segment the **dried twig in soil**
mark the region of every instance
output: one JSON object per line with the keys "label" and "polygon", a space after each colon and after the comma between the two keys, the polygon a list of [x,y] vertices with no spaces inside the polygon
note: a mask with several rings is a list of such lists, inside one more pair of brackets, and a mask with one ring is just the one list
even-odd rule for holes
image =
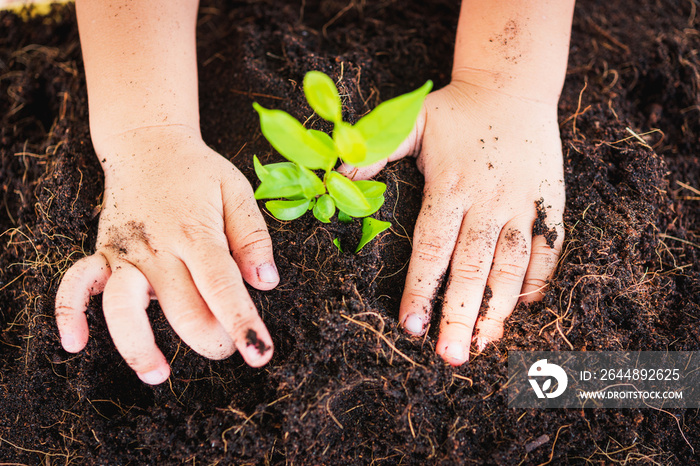
{"label": "dried twig in soil", "polygon": [[362,327],[370,331],[376,335],[381,339],[395,352],[400,356],[409,362],[413,365],[424,368],[426,367],[416,362],[404,353],[399,350],[385,335],[368,324],[364,322],[356,320],[346,315],[341,313],[341,317]]}

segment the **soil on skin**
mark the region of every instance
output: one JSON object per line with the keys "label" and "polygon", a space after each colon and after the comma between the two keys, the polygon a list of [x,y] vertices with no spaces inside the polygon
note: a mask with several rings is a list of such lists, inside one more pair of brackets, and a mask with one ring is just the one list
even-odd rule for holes
{"label": "soil on skin", "polygon": [[[63,271],[94,247],[103,180],[89,137],[86,91],[73,7],[58,8],[47,18],[23,19],[0,12],[0,461],[23,464],[486,464],[592,463],[697,464],[700,433],[699,411],[636,409],[539,410],[507,408],[507,353],[511,350],[700,350],[700,160],[700,34],[697,2],[654,0],[635,2],[582,0],[577,4],[567,81],[559,108],[567,185],[566,236],[561,263],[543,302],[516,310],[507,323],[505,337],[460,368],[449,367],[434,354],[435,330],[423,339],[410,338],[397,328],[398,305],[411,249],[410,237],[420,204],[422,178],[411,159],[392,164],[377,178],[388,184],[387,202],[377,215],[394,226],[357,255],[339,253],[331,241],[338,236],[349,251],[359,238],[358,226],[320,225],[309,214],[293,225],[267,217],[283,282],[272,292],[250,291],[277,347],[272,362],[261,369],[248,368],[237,354],[221,362],[204,359],[179,342],[155,304],[149,310],[157,340],[174,369],[169,381],[155,388],[142,384],[117,354],[105,326],[99,297],[93,298],[88,310],[91,338],[86,350],[74,356],[61,350],[53,316],[53,297]],[[202,126],[206,142],[237,165],[253,183],[252,154],[258,154],[263,163],[279,159],[260,135],[252,101],[286,110],[304,120],[311,115],[299,87],[305,71],[316,69],[342,79],[345,117],[353,121],[378,103],[432,79],[438,88],[448,82],[459,2],[251,1],[202,3],[198,25]],[[324,129],[315,116],[308,124]]]}

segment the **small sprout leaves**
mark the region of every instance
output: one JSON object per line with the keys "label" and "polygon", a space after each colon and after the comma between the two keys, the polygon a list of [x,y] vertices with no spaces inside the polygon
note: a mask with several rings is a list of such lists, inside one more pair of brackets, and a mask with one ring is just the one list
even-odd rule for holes
{"label": "small sprout leaves", "polygon": [[339,238],[335,238],[334,240],[333,238],[333,243],[336,247],[340,253],[342,253],[344,252],[341,245],[340,240]]}
{"label": "small sprout leaves", "polygon": [[254,107],[260,116],[261,131],[266,138],[277,151],[290,161],[311,169],[327,169],[332,166],[337,158],[336,154],[318,138],[318,135],[303,127],[299,121],[284,111],[267,109],[254,102]]}
{"label": "small sprout leaves", "polygon": [[341,102],[338,91],[335,84],[331,78],[322,72],[314,71],[310,71],[305,76],[303,82],[303,89],[307,100],[312,109],[320,116],[329,121],[336,123],[342,121],[342,116],[341,112],[342,108]]}
{"label": "small sprout leaves", "polygon": [[370,207],[369,212],[371,212],[362,216],[370,215],[376,212],[380,209],[383,204],[385,199],[383,195],[379,197],[371,198],[367,198],[367,202],[369,203]]}
{"label": "small sprout leaves", "polygon": [[263,166],[256,155],[254,155],[254,167],[256,175],[260,180],[263,180],[268,174],[269,176],[269,170]]}
{"label": "small sprout leaves", "polygon": [[371,207],[372,213],[376,212],[383,204],[385,200],[383,193],[386,191],[386,185],[380,182],[367,180],[354,181],[354,184],[361,190]]}
{"label": "small sprout leaves", "polygon": [[376,211],[380,206],[375,206],[368,201],[362,192],[353,181],[336,172],[330,172],[326,178],[326,184],[330,195],[338,208],[347,214],[353,217],[364,217],[370,215]]}
{"label": "small sprout leaves", "polygon": [[[290,162],[262,165],[254,155],[254,170],[261,183],[255,191],[255,199],[277,199],[265,203],[272,216],[285,221],[296,219],[309,210],[320,222],[329,223],[337,210],[339,222],[351,223],[354,217],[363,217],[362,236],[357,252],[381,232],[390,227],[390,223],[365,217],[377,212],[385,201],[386,184],[376,181],[353,181],[333,170],[338,159],[357,167],[367,166],[389,157],[410,134],[420,113],[425,97],[432,88],[431,81],[414,91],[383,103],[353,125],[342,120],[342,103],[337,87],[331,78],[321,72],[311,71],[304,77],[303,88],[307,101],[316,114],[334,125],[332,137],[321,131],[306,128],[296,119],[284,111],[264,108],[257,103],[252,104],[260,117],[261,132],[273,147]],[[341,253],[340,239],[332,240]],[[324,170],[322,179],[313,170]]]}
{"label": "small sprout leaves", "polygon": [[354,182],[357,187],[362,191],[366,198],[373,198],[382,196],[386,190],[386,184],[380,182],[368,180],[360,180]]}
{"label": "small sprout leaves", "polygon": [[338,213],[338,219],[340,222],[348,224],[353,222],[353,218],[345,213],[339,210]]}
{"label": "small sprout leaves", "polygon": [[299,173],[298,166],[288,161],[283,163],[269,164],[264,167],[267,172],[261,179],[262,182],[255,192],[255,199],[261,199],[281,197],[290,198],[298,197],[303,195],[303,191],[299,181]]}
{"label": "small sprout leaves", "polygon": [[374,239],[378,234],[390,228],[391,223],[368,217],[363,219],[362,226],[362,235],[359,243],[355,251],[357,253],[368,243]]}
{"label": "small sprout leaves", "polygon": [[390,156],[409,135],[413,129],[417,118],[421,110],[425,96],[432,90],[432,82],[428,81],[419,89],[382,103],[369,113],[358,121],[355,127],[364,137],[367,149],[367,154],[365,160],[353,164],[358,167],[368,166]]}
{"label": "small sprout leaves", "polygon": [[316,196],[325,194],[326,190],[323,183],[314,172],[306,168],[300,166],[298,167],[299,175],[299,181],[304,197],[308,199],[314,198]]}
{"label": "small sprout leaves", "polygon": [[322,168],[326,170],[330,170],[335,164],[337,160],[336,149],[335,144],[330,136],[326,133],[322,131],[311,129],[307,129],[308,138],[309,137],[316,140],[320,145],[324,146],[324,150],[325,150],[334,155],[329,159],[329,165]]}
{"label": "small sprout leaves", "polygon": [[361,162],[365,159],[367,151],[365,141],[361,133],[353,126],[348,123],[340,122],[334,126],[333,136],[340,158],[347,163],[354,164]]}
{"label": "small sprout leaves", "polygon": [[276,218],[284,221],[288,221],[296,219],[302,216],[307,211],[311,201],[307,199],[300,199],[302,200],[283,201],[279,200],[269,201],[265,204],[266,207]]}
{"label": "small sprout leaves", "polygon": [[335,213],[336,209],[335,204],[331,197],[327,193],[318,198],[316,203],[313,209],[313,215],[320,221],[324,223],[330,223],[330,219]]}
{"label": "small sprout leaves", "polygon": [[262,182],[255,193],[256,199],[260,199],[280,197],[291,199],[311,199],[326,192],[323,182],[310,170],[290,162],[282,162],[284,163],[269,164],[265,166],[256,167],[256,172]]}

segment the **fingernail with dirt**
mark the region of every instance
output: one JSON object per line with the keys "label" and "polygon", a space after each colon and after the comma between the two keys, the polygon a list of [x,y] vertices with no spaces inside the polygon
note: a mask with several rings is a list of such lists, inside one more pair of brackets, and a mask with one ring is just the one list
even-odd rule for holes
{"label": "fingernail with dirt", "polygon": [[258,267],[257,272],[259,278],[262,282],[269,283],[276,283],[279,279],[278,272],[275,265],[271,263],[265,263]]}
{"label": "fingernail with dirt", "polygon": [[141,374],[137,374],[140,379],[144,382],[150,385],[157,385],[163,382],[168,378],[169,374],[161,369],[157,369],[152,371]]}
{"label": "fingernail with dirt", "polygon": [[267,345],[263,340],[259,338],[257,333],[254,329],[249,329],[246,334],[246,360],[250,363],[263,358],[271,348],[271,346]]}
{"label": "fingernail with dirt", "polygon": [[414,313],[415,314],[409,314],[404,321],[403,325],[406,331],[414,335],[421,335],[423,332],[423,320],[419,315]]}
{"label": "fingernail with dirt", "polygon": [[475,346],[476,346],[478,352],[482,352],[486,347],[489,343],[490,341],[488,338],[484,337],[477,337],[475,342]]}

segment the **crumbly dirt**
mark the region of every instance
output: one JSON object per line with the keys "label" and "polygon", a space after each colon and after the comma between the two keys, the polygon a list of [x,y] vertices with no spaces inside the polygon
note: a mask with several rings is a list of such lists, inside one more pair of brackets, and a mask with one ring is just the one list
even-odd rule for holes
{"label": "crumbly dirt", "polygon": [[[61,349],[53,315],[53,298],[63,271],[94,247],[104,179],[90,143],[85,85],[73,7],[56,8],[50,16],[24,21],[10,13],[0,15],[0,461],[21,464],[541,464],[595,463],[698,464],[700,421],[697,410],[605,409],[567,410],[508,409],[506,353],[512,350],[700,350],[700,163],[697,153],[700,142],[700,31],[697,1],[642,0],[638,2],[582,0],[577,3],[567,80],[559,108],[567,188],[564,246],[559,266],[542,303],[519,307],[507,322],[504,338],[458,369],[445,364],[434,353],[437,313],[427,338],[411,338],[398,329],[398,310],[423,183],[412,159],[390,164],[377,179],[388,184],[387,201],[377,218],[392,221],[392,229],[357,255],[339,252],[331,243],[357,244],[360,225],[319,224],[308,214],[292,225],[267,217],[282,281],[274,291],[249,290],[274,339],[275,355],[265,368],[248,368],[238,354],[220,362],[201,358],[178,340],[154,303],[149,310],[157,341],[173,368],[169,382],[157,387],[144,386],[120,358],[109,338],[98,296],[91,300],[87,315],[92,335],[85,351],[72,356]],[[438,88],[448,82],[459,2],[367,2],[255,0],[228,2],[202,1],[198,25],[202,128],[206,142],[237,165],[253,182],[252,154],[265,163],[278,160],[259,132],[253,101],[306,118],[311,114],[299,86],[306,70],[317,69],[341,79],[344,116],[352,122],[380,102],[433,80]],[[308,122],[314,128],[329,129],[316,117]]]}
{"label": "crumbly dirt", "polygon": [[546,221],[547,215],[546,208],[544,205],[544,199],[540,199],[535,201],[537,216],[534,223],[532,233],[534,237],[540,235],[544,237],[548,246],[553,249],[555,247],[554,243],[558,237],[558,234],[555,227],[548,228]]}

